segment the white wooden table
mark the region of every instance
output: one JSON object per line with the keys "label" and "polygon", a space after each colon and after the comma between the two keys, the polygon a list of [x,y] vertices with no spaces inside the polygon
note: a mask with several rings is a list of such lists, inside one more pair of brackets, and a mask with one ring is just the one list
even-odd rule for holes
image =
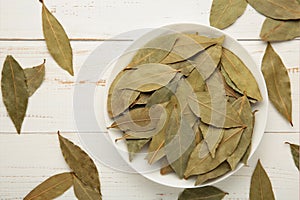
{"label": "white wooden table", "polygon": [[[105,40],[124,32],[140,28],[154,28],[169,24],[182,22],[208,24],[209,12],[211,0],[162,0],[158,1],[148,0],[45,0],[48,7],[62,23],[71,39],[74,56],[75,77],[71,77],[57,66],[47,51],[43,38],[41,26],[41,6],[38,0],[23,1],[15,0],[0,0],[0,71],[6,55],[11,54],[25,67],[29,67],[42,63],[43,58],[47,59],[45,81],[40,89],[31,97],[21,135],[17,134],[13,125],[8,116],[2,100],[0,100],[0,199],[21,199],[32,189],[48,177],[57,173],[69,171],[60,151],[56,131],[60,130],[64,136],[81,146],[74,121],[73,110],[73,92],[75,84],[97,84],[76,81],[76,76],[84,61],[93,50]],[[295,167],[289,151],[289,146],[284,144],[285,141],[299,143],[299,84],[300,42],[299,38],[292,41],[273,44],[275,50],[279,53],[288,69],[292,84],[293,112],[294,127],[292,128],[270,105],[267,125],[263,139],[255,155],[250,159],[249,166],[243,168],[231,177],[215,185],[230,194],[224,199],[237,200],[244,200],[248,199],[251,174],[258,158],[260,158],[272,182],[275,195],[277,200],[299,200],[299,173]],[[104,200],[117,200],[121,199],[138,200],[175,200],[182,189],[166,187],[150,181],[138,174],[128,174],[114,170],[96,161],[100,175]],[[232,26],[224,30],[229,34],[239,40],[242,45],[249,51],[259,67],[267,43],[259,41],[259,33],[264,18],[249,6],[244,15]],[[122,45],[129,42],[132,38],[118,38],[110,42]],[[58,199],[75,199],[73,191],[70,190]],[[103,87],[100,83],[96,87]],[[100,130],[88,130],[94,132]]]}

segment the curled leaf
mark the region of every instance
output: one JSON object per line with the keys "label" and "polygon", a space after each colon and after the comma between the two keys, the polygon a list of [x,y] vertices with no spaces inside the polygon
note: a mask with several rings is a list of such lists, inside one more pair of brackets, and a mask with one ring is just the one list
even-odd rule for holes
{"label": "curled leaf", "polygon": [[250,193],[250,200],[275,200],[274,194],[273,192],[271,183],[268,176],[266,172],[261,164],[260,160],[258,160],[256,167],[253,173],[251,178]]}
{"label": "curled leaf", "polygon": [[7,111],[11,119],[14,124],[17,131],[20,134],[23,121],[26,113],[28,102],[29,95],[28,94],[25,75],[23,69],[15,59],[10,55],[8,55],[5,60],[3,65],[1,82],[2,96],[3,101]]}
{"label": "curled leaf", "polygon": [[34,93],[41,85],[44,80],[45,74],[45,59],[44,62],[40,65],[35,67],[29,68],[24,69],[24,71],[26,79],[26,84],[27,82],[29,96],[32,96]]}
{"label": "curled leaf", "polygon": [[42,200],[53,199],[61,195],[71,187],[73,183],[73,174],[70,172],[65,172],[67,173],[63,173],[55,175],[47,179],[36,187],[28,194],[26,196],[23,200]]}
{"label": "curled leaf", "polygon": [[74,75],[73,66],[73,55],[72,50],[69,39],[63,27],[60,23],[47,8],[43,2],[42,3],[42,19],[43,31],[48,50],[53,58],[59,66],[73,76]]}
{"label": "curled leaf", "polygon": [[244,12],[247,6],[247,4],[246,0],[233,0],[229,1],[225,0],[214,0],[212,4],[212,5],[210,13],[210,25],[217,28],[222,29],[226,28],[227,27],[234,23]]}
{"label": "curled leaf", "polygon": [[282,116],[284,116],[290,123],[293,127],[292,120],[292,110],[291,89],[289,76],[287,70],[278,54],[274,50],[270,43],[268,44],[262,62],[262,71],[264,78],[266,82],[269,98],[272,103]]}
{"label": "curled leaf", "polygon": [[266,18],[261,29],[261,31],[260,36],[262,40],[271,42],[272,41],[281,41],[290,40],[300,36],[300,20],[291,20],[287,21],[281,20],[275,20],[270,18]]}
{"label": "curled leaf", "polygon": [[63,137],[58,133],[58,134],[60,145],[61,150],[66,162],[69,166],[74,172],[77,177],[85,184],[92,188],[100,193],[100,183],[99,178],[98,171],[96,166],[90,157],[79,147],[67,139]]}

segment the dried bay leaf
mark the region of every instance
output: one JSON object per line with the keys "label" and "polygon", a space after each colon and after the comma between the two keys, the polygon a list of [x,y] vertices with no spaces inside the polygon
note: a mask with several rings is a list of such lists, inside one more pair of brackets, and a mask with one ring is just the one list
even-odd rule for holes
{"label": "dried bay leaf", "polygon": [[216,168],[209,172],[202,174],[198,175],[195,184],[195,186],[199,185],[207,181],[212,179],[217,178],[225,174],[231,170],[231,169],[228,163],[226,162],[224,162],[221,164]]}
{"label": "dried bay leaf", "polygon": [[74,191],[75,195],[76,196],[78,200],[102,200],[102,196],[100,192],[83,183],[81,180],[74,175],[73,182]]}
{"label": "dried bay leaf", "polygon": [[219,145],[218,150],[217,150],[214,158],[211,156],[208,148],[205,142],[205,141],[200,142],[193,151],[190,156],[186,170],[184,174],[185,177],[187,178],[193,175],[197,175],[206,173],[214,169],[227,159],[234,151],[236,148],[240,140],[242,133],[244,129],[242,128],[233,128],[229,129],[224,129],[224,135],[222,140]]}
{"label": "dried bay leaf", "polygon": [[191,109],[194,113],[196,116],[200,117],[202,122],[221,128],[226,128],[239,127],[243,126],[243,122],[242,121],[238,115],[237,111],[232,107],[230,103],[223,99],[218,98],[213,100],[208,92],[198,92],[197,95],[197,99],[191,98],[189,98],[188,102]]}
{"label": "dried bay leaf", "polygon": [[254,124],[254,116],[252,112],[250,103],[245,95],[244,97],[241,97],[233,103],[233,107],[237,109],[240,117],[243,121],[247,127],[245,129],[241,137],[241,139],[235,151],[227,158],[227,162],[228,162],[232,170],[234,170],[245,154],[251,142]]}
{"label": "dried bay leaf", "polygon": [[300,170],[299,167],[299,156],[300,150],[299,145],[290,143],[288,142],[285,143],[290,145],[290,147],[291,153],[293,157],[294,162],[296,166],[298,169],[299,170]]}
{"label": "dried bay leaf", "polygon": [[142,92],[148,92],[156,90],[162,87],[167,85],[175,76],[178,72],[171,67],[167,65],[156,63],[149,63],[147,64],[143,64],[138,66],[136,70],[131,70],[127,73],[124,74],[119,80],[118,84],[118,88],[123,89],[127,89],[136,90]]}
{"label": "dried bay leaf", "polygon": [[8,55],[5,60],[3,65],[1,82],[2,96],[3,102],[12,121],[18,133],[20,134],[23,121],[26,113],[28,102],[29,95],[28,93],[25,74],[22,68],[16,60],[10,55]]}
{"label": "dried bay leaf", "polygon": [[67,139],[63,137],[58,133],[58,134],[60,145],[61,150],[66,162],[72,170],[73,170],[75,174],[83,183],[92,188],[100,193],[100,184],[98,172],[97,168],[92,159],[79,147]]}
{"label": "dried bay leaf", "polygon": [[224,198],[228,193],[225,192],[213,186],[204,186],[206,187],[192,188],[188,188],[186,189],[179,195],[178,200],[220,200]]}
{"label": "dried bay leaf", "polygon": [[223,51],[221,61],[223,68],[226,72],[232,81],[237,87],[239,90],[246,93],[248,97],[252,98],[258,101],[262,101],[262,97],[257,83],[254,77],[251,72],[243,62],[240,58],[237,57],[234,53],[229,50],[223,47]]}
{"label": "dried bay leaf", "polygon": [[168,173],[174,172],[173,168],[169,165],[167,165],[165,166],[160,169],[160,174],[163,175],[170,174]]}
{"label": "dried bay leaf", "polygon": [[66,70],[69,74],[73,76],[74,75],[73,66],[73,55],[72,50],[69,39],[64,29],[60,23],[47,8],[43,2],[42,0],[42,18],[43,32],[45,39],[47,47],[51,55],[56,62],[62,69]]}
{"label": "dried bay leaf", "polygon": [[24,200],[50,200],[55,198],[61,195],[71,187],[73,183],[73,176],[72,172],[67,172],[65,173],[57,174],[47,179],[36,187],[28,194],[24,198]]}
{"label": "dried bay leaf", "polygon": [[126,142],[127,147],[129,154],[129,161],[131,162],[136,154],[137,153],[139,153],[142,149],[150,140],[151,139],[127,139]]}
{"label": "dried bay leaf", "polygon": [[185,120],[180,114],[180,107],[176,101],[174,100],[172,104],[173,108],[168,123],[169,125],[166,130],[166,138],[165,153],[168,161],[180,179],[182,178],[186,168],[187,162],[191,153],[195,146],[195,135],[193,130],[191,126]]}
{"label": "dried bay leaf", "polygon": [[166,35],[154,38],[154,39],[150,41],[142,48],[137,52],[131,61],[126,68],[127,69],[135,67],[142,64],[151,63],[159,63],[169,54],[173,47],[175,43],[178,39],[178,35],[176,34],[169,34],[171,35]]}
{"label": "dried bay leaf", "polygon": [[191,72],[195,67],[194,63],[192,61],[186,60],[184,61],[179,62],[168,64],[168,65],[176,70],[181,71],[179,72],[185,76],[189,76]]}
{"label": "dried bay leaf", "polygon": [[292,120],[292,110],[291,89],[289,76],[287,70],[278,54],[274,50],[270,43],[268,44],[262,62],[262,67],[261,69],[266,82],[269,98],[272,103],[282,116],[284,116],[290,123],[293,127]]}
{"label": "dried bay leaf", "polygon": [[198,43],[205,49],[211,46],[216,44],[221,45],[222,45],[225,39],[225,36],[223,35],[217,38],[212,38],[204,36],[199,35],[196,33],[197,34],[192,34],[186,33],[188,34],[184,34],[186,35],[194,40]]}
{"label": "dried bay leaf", "polygon": [[209,21],[210,19],[210,25],[217,28],[222,29],[226,28],[232,24],[243,14],[246,9],[247,5],[247,1],[245,0],[233,0],[229,1],[225,0],[213,0],[212,6],[210,12],[210,16]]}
{"label": "dried bay leaf", "polygon": [[29,96],[32,96],[36,90],[40,87],[43,81],[45,76],[45,59],[44,62],[40,65],[32,68],[28,68],[24,69],[25,77],[26,77],[26,81],[28,88],[28,92]]}
{"label": "dried bay leaf", "polygon": [[221,73],[224,78],[225,81],[227,85],[235,91],[240,94],[243,94],[243,92],[238,88],[237,87],[235,84],[236,83],[233,83],[226,71],[224,69],[222,65],[223,64],[219,64],[221,65],[220,69]]}
{"label": "dried bay leaf", "polygon": [[135,105],[146,105],[148,102],[151,96],[151,93],[140,93],[139,97],[136,99],[136,101],[130,106],[133,107]]}
{"label": "dried bay leaf", "polygon": [[271,183],[268,176],[266,172],[261,164],[260,160],[258,160],[256,167],[253,173],[251,178],[250,193],[250,200],[275,200],[274,194],[273,192]]}
{"label": "dried bay leaf", "polygon": [[194,69],[186,79],[189,84],[190,84],[193,89],[194,92],[202,92],[206,90],[206,87],[205,82],[203,78],[197,69]]}
{"label": "dried bay leaf", "polygon": [[261,29],[261,31],[260,36],[263,41],[270,41],[268,42],[275,41],[281,41],[290,40],[300,36],[300,20],[291,20],[287,21],[275,20],[270,18],[266,18]]}
{"label": "dried bay leaf", "polygon": [[250,5],[256,10],[262,14],[270,18],[277,19],[285,20],[296,19],[300,19],[300,4],[296,1],[298,0],[287,0],[289,1],[283,0],[268,0],[264,1],[256,0],[247,0]]}
{"label": "dried bay leaf", "polygon": [[201,75],[204,80],[208,79],[213,73],[216,69],[220,61],[222,54],[222,46],[220,45],[215,45],[200,53],[194,56],[190,59],[195,64],[196,68]]}

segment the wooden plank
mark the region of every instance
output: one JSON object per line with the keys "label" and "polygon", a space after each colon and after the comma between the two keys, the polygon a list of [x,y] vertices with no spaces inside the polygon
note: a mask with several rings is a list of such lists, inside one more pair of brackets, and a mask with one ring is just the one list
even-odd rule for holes
{"label": "wooden plank", "polygon": [[[45,43],[41,41],[37,42],[30,41],[24,42],[19,41],[15,42],[2,41],[0,44],[0,63],[3,63],[6,55],[11,53],[24,67],[29,67],[41,63],[44,58],[47,60],[46,65],[46,77],[45,81],[39,90],[30,99],[27,114],[23,126],[23,132],[56,132],[57,130],[68,131],[72,131],[76,130],[76,124],[74,123],[73,92],[75,87],[79,85],[86,84],[90,86],[101,87],[104,85],[101,77],[87,77],[83,80],[76,80],[81,66],[90,53],[99,45],[104,43],[98,42],[72,42],[72,46],[74,50],[74,59],[75,77],[69,76],[66,72],[59,68],[50,56],[45,46]],[[287,67],[290,75],[292,84],[293,110],[294,128],[290,127],[288,123],[277,113],[272,106],[270,108],[266,132],[299,132],[299,89],[300,41],[295,40],[284,43],[278,43],[274,44],[274,48],[278,51]],[[132,42],[126,41],[120,42],[107,41],[114,47],[109,50],[105,51],[95,66],[91,66],[91,70],[103,69],[109,61],[106,55],[110,55],[111,51],[121,51],[127,47]],[[241,43],[249,52],[253,57],[259,67],[266,44],[258,41],[241,41]],[[9,118],[0,96],[0,132],[16,132]],[[85,131],[97,132],[99,129],[92,127],[89,129]],[[87,125],[89,120],[87,117]],[[1,65],[0,70],[3,70]]]}
{"label": "wooden plank", "polygon": [[[209,25],[209,12],[212,1],[185,0],[187,1],[175,0],[172,1],[168,0],[155,1],[149,0],[116,0],[112,1],[106,0],[81,0],[70,1],[66,0],[49,0],[45,2],[48,7],[61,22],[71,38],[82,38],[105,39],[116,37],[121,33],[137,29],[150,28],[157,28],[165,25],[177,23],[195,23]],[[27,1],[9,0],[11,1],[0,0],[0,39],[17,39],[21,38],[32,39],[38,39],[43,38],[41,26],[41,6],[38,0]],[[249,6],[244,14],[233,26],[226,29],[226,32],[236,38],[245,39],[258,39],[260,30],[264,17]]]}
{"label": "wooden plank", "polygon": [[[18,135],[9,133],[3,134],[0,134],[0,145],[1,149],[0,154],[0,189],[1,199],[20,199],[38,184],[50,176],[60,172],[70,171],[67,166],[60,151],[57,135],[44,133],[36,134]],[[259,157],[270,177],[274,190],[277,199],[299,200],[299,195],[298,191],[299,187],[298,171],[294,164],[290,153],[289,146],[284,144],[285,141],[299,143],[299,134],[289,133],[284,134],[274,133],[269,133],[264,135],[263,139],[258,149],[249,162],[249,166],[243,168],[227,179],[215,185],[230,194],[224,199],[233,200],[248,199],[250,178]],[[138,174],[130,174],[114,170],[105,165],[100,161],[96,161],[97,166],[100,173],[101,185],[103,193],[103,198],[116,200],[124,198],[134,200],[143,199],[148,200],[157,199],[163,199],[167,200],[176,199],[182,189],[166,187],[148,180]],[[66,137],[73,141],[80,146],[82,146],[77,134],[61,133]],[[59,199],[74,199],[73,191],[71,190]],[[276,151],[276,158],[273,156]]]}

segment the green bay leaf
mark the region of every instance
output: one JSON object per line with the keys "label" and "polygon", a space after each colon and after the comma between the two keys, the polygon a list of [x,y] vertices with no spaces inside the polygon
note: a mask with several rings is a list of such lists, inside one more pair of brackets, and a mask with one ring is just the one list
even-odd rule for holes
{"label": "green bay leaf", "polygon": [[5,106],[9,116],[14,124],[15,127],[18,133],[20,134],[23,121],[26,113],[28,102],[29,95],[28,93],[25,75],[23,69],[15,59],[10,55],[8,55],[5,60],[3,65],[1,83],[2,96],[3,102]]}
{"label": "green bay leaf", "polygon": [[299,170],[300,170],[299,167],[299,156],[300,150],[299,145],[290,143],[288,142],[285,143],[290,145],[290,150],[293,157],[293,158],[295,165],[298,169]]}
{"label": "green bay leaf", "polygon": [[35,67],[29,68],[24,69],[24,71],[26,79],[26,84],[27,82],[29,96],[32,96],[34,93],[41,85],[44,80],[45,74],[45,61],[44,59],[44,63]]}
{"label": "green bay leaf", "polygon": [[273,192],[271,183],[268,176],[266,172],[261,164],[260,160],[258,160],[257,164],[251,178],[250,193],[250,200],[275,200],[274,194]]}
{"label": "green bay leaf", "polygon": [[262,62],[262,68],[261,68],[264,78],[266,82],[269,98],[272,103],[281,115],[285,117],[290,123],[293,127],[292,120],[292,110],[291,89],[289,76],[287,70],[278,54],[275,52],[271,44],[268,44]]}
{"label": "green bay leaf", "polygon": [[61,195],[71,187],[73,183],[73,175],[70,171],[65,173],[57,174],[47,179],[36,187],[28,194],[24,197],[24,200],[48,200],[56,198]]}
{"label": "green bay leaf", "polygon": [[58,134],[60,145],[61,150],[65,160],[69,166],[74,172],[75,174],[80,180],[82,182],[100,193],[100,184],[98,172],[97,168],[93,161],[88,155],[86,152],[85,152],[79,147],[67,139],[63,137],[58,133]]}
{"label": "green bay leaf", "polygon": [[247,5],[247,1],[245,0],[233,0],[229,1],[225,0],[213,0],[213,1],[210,12],[210,25],[217,28],[222,29],[226,28],[232,24],[243,14],[246,9]]}
{"label": "green bay leaf", "polygon": [[261,31],[260,36],[262,40],[271,42],[272,41],[280,41],[291,40],[295,38],[300,36],[300,20],[291,20],[287,21],[281,20],[275,20],[270,18],[266,18],[261,29]]}
{"label": "green bay leaf", "polygon": [[75,196],[76,196],[78,200],[102,200],[102,196],[100,192],[83,183],[80,179],[75,176],[74,176],[73,180],[73,184]]}
{"label": "green bay leaf", "polygon": [[190,188],[186,189],[179,195],[178,200],[220,200],[224,198],[228,193],[225,192],[213,186],[204,186],[206,187],[194,188]]}
{"label": "green bay leaf", "polygon": [[270,18],[277,19],[285,20],[296,19],[300,19],[300,4],[296,1],[298,0],[288,0],[290,1],[282,0],[267,0],[263,1],[257,0],[247,0],[250,5],[256,10],[262,14]]}
{"label": "green bay leaf", "polygon": [[69,39],[63,27],[60,23],[55,17],[48,9],[42,1],[42,21],[43,31],[47,47],[51,55],[56,62],[62,69],[66,70],[69,74],[73,76],[74,75],[73,66],[73,55],[72,50]]}

